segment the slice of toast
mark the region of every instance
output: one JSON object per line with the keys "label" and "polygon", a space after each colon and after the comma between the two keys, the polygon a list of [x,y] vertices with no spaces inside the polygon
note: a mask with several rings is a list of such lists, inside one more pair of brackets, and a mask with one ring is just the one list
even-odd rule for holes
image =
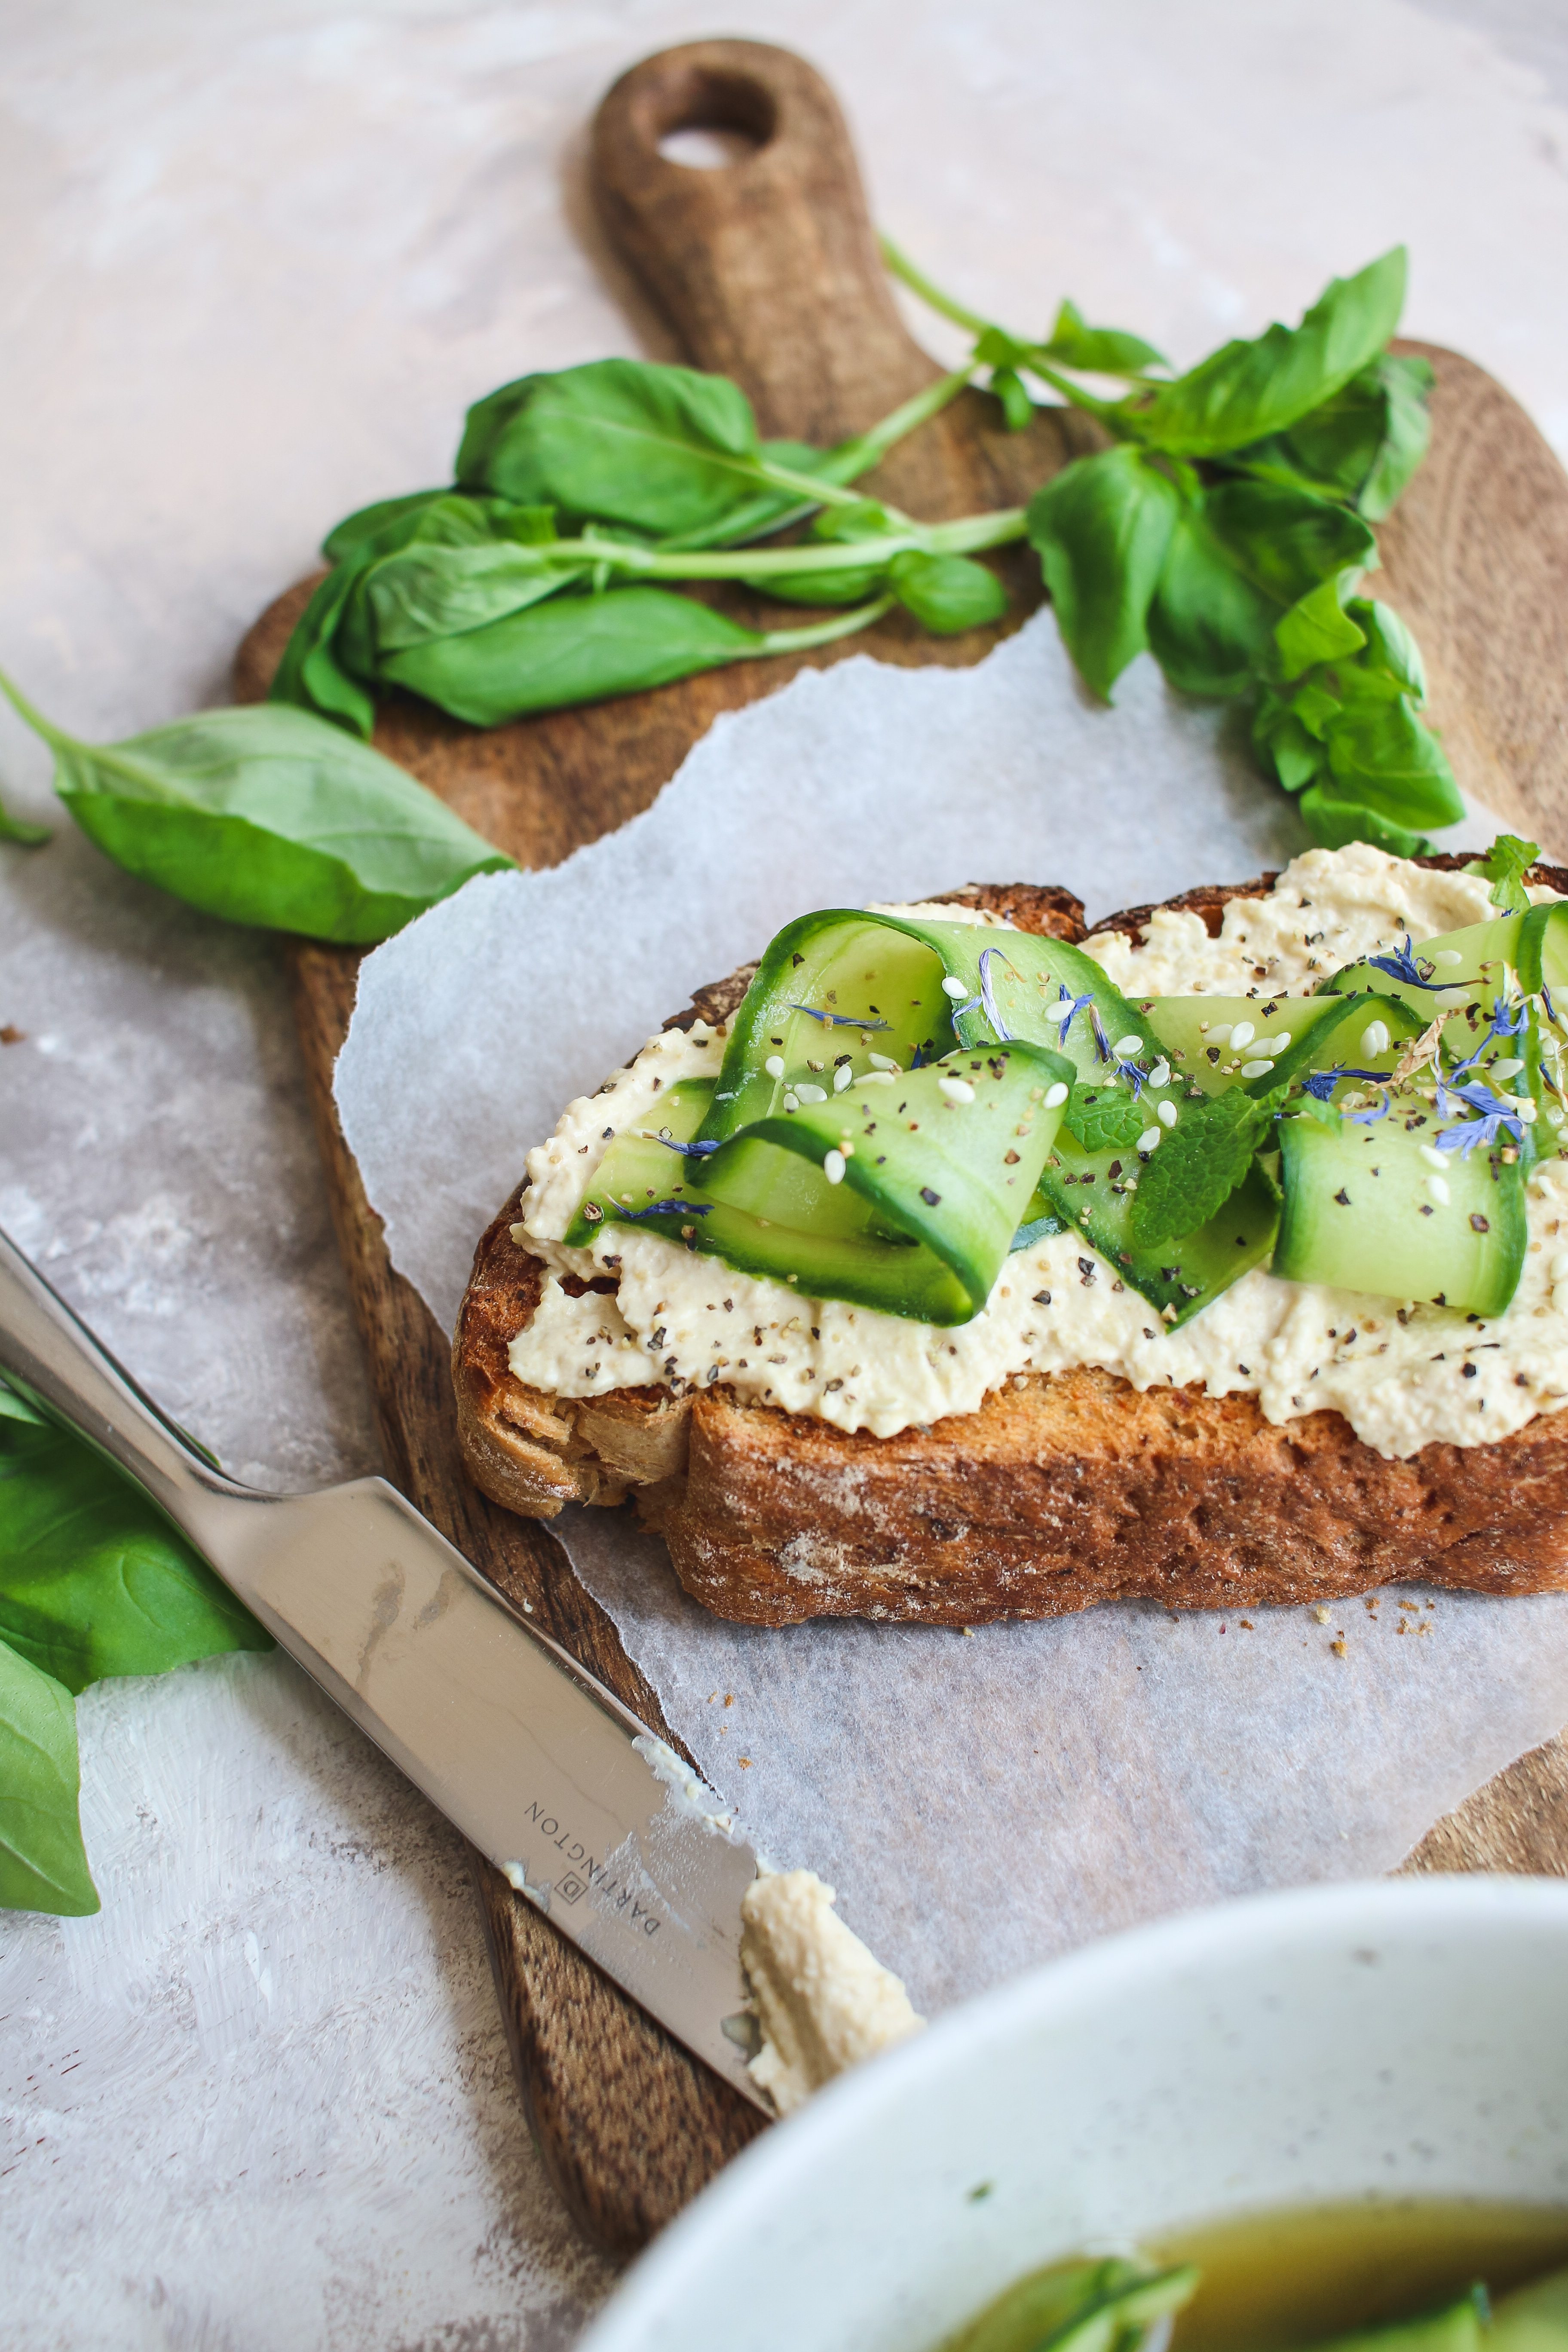
{"label": "slice of toast", "polygon": [[[681,1585],[719,1616],[768,1625],[845,1614],[959,1625],[1068,1613],[1103,1600],[1147,1598],[1174,1608],[1237,1608],[1324,1600],[1406,1580],[1503,1593],[1568,1588],[1568,1414],[1540,1416],[1501,1442],[1470,1447],[1434,1442],[1410,1459],[1385,1460],[1333,1410],[1274,1425],[1251,1396],[1134,1387],[1102,1370],[1015,1375],[973,1412],[883,1439],[744,1400],[722,1386],[679,1393],[666,1385],[565,1400],[523,1385],[509,1370],[508,1343],[531,1318],[543,1268],[511,1240],[521,1186],[481,1238],[457,1326],[453,1360],[461,1450],[470,1475],[490,1498],[525,1516],[551,1517],[569,1500],[613,1506],[632,1496],[642,1520],[664,1536]],[[1005,914],[1020,929],[1077,941],[1088,936],[1079,902],[1063,889],[971,884],[947,898]],[[1165,906],[1198,914],[1215,936],[1227,901],[1267,894],[1274,877],[1186,892]],[[753,966],[704,990],[667,1027],[725,1022],[742,997]],[[1105,919],[1093,931],[1139,934],[1156,908],[1143,906]],[[1568,870],[1538,865],[1528,878],[1568,896]],[[1419,861],[1451,870],[1462,858]]]}

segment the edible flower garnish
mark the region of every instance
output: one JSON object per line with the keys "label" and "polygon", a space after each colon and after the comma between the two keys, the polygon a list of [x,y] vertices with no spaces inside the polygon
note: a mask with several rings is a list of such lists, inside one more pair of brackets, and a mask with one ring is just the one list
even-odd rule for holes
{"label": "edible flower garnish", "polygon": [[1436,966],[1427,959],[1417,960],[1413,953],[1412,935],[1407,931],[1403,947],[1388,955],[1369,957],[1367,961],[1371,967],[1406,985],[1434,992],[1471,985],[1464,981],[1436,982],[1431,976]]}
{"label": "edible flower garnish", "polygon": [[804,1003],[791,1003],[787,1008],[803,1013],[825,1026],[851,1026],[866,1032],[886,1031],[890,1025],[885,1019],[851,1016],[818,1010]]}
{"label": "edible flower garnish", "polygon": [[[1055,1025],[1059,1024],[1059,1035],[1064,1044],[1069,1034],[1073,1022],[1079,1011],[1089,1007],[1093,1018],[1091,992],[1074,996],[1065,984],[1058,983],[1058,1003],[1047,1014]],[[1109,1058],[1106,1053],[1101,1058]]]}
{"label": "edible flower garnish", "polygon": [[1511,1097],[1500,1097],[1490,1087],[1478,1079],[1459,1085],[1494,1043],[1517,1036],[1527,1027],[1528,1005],[1522,1001],[1513,1009],[1500,1003],[1494,1007],[1487,1031],[1471,1052],[1445,1080],[1439,1063],[1436,1069],[1437,1112],[1443,1118],[1471,1113],[1463,1124],[1438,1130],[1434,1140],[1445,1151],[1461,1151],[1467,1158],[1479,1144],[1489,1149],[1504,1132],[1517,1144],[1522,1142],[1525,1125],[1533,1118],[1533,1106],[1519,1107]]}
{"label": "edible flower garnish", "polygon": [[721,1147],[718,1140],[680,1141],[665,1132],[656,1133],[647,1129],[638,1131],[641,1139],[658,1142],[684,1157],[703,1158],[718,1150]]}
{"label": "edible flower garnish", "polygon": [[693,1216],[705,1216],[711,1213],[712,1203],[700,1203],[684,1200],[668,1199],[636,1210],[616,1206],[615,1215],[622,1221],[635,1221],[658,1215],[672,1213]]}
{"label": "edible flower garnish", "polygon": [[1517,1144],[1522,1142],[1525,1122],[1519,1110],[1498,1097],[1489,1087],[1478,1082],[1457,1087],[1438,1082],[1437,1105],[1440,1116],[1449,1116],[1457,1106],[1476,1114],[1459,1125],[1437,1130],[1434,1139],[1439,1150],[1462,1152],[1467,1159],[1478,1144],[1489,1148],[1505,1133]]}
{"label": "edible flower garnish", "polygon": [[980,1002],[986,1017],[1000,1042],[1012,1042],[1012,1034],[1004,1024],[995,1003],[990,968],[993,961],[999,961],[1016,975],[1016,969],[1000,950],[987,949],[981,952],[978,964],[981,992]]}

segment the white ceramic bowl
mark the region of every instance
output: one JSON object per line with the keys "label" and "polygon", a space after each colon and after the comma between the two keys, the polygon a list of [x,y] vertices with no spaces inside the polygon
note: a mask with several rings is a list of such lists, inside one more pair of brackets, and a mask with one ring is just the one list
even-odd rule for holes
{"label": "white ceramic bowl", "polygon": [[950,2013],[916,2042],[844,2079],[750,2148],[643,2256],[584,2340],[579,2352],[922,2352],[1026,2271],[1065,2255],[1258,2209],[1384,2195],[1467,2196],[1568,2206],[1568,1883],[1456,1876],[1378,1882],[1253,1898],[1139,1929],[1083,1949]]}

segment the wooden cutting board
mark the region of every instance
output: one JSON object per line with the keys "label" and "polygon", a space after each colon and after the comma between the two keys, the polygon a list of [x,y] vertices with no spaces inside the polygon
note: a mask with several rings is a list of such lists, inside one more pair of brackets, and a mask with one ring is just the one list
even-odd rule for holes
{"label": "wooden cutting board", "polygon": [[[908,334],[879,265],[852,148],[832,91],[807,64],[785,50],[745,41],[706,41],[656,55],[616,83],[595,121],[591,172],[605,229],[696,363],[733,375],[754,401],[763,434],[827,442],[867,426],[940,372]],[[1383,535],[1386,596],[1414,625],[1432,670],[1434,709],[1463,783],[1559,857],[1568,857],[1568,478],[1520,407],[1480,370],[1448,352],[1423,349],[1437,367],[1432,455]],[[758,2115],[615,1989],[476,1854],[473,1860],[497,1987],[531,2125],[562,2194],[585,2231],[613,2252],[635,2251],[763,2126]],[[335,1118],[330,1078],[354,1000],[356,953],[298,942],[289,950],[294,1001],[340,1244],[365,1348],[389,1475],[470,1559],[668,1738],[656,1696],[544,1528],[500,1512],[467,1484],[458,1464],[446,1343],[423,1303],[393,1267]],[[374,740],[524,866],[546,866],[647,806],[718,713],[777,689],[799,661],[743,664],[649,693],[477,733],[408,698],[384,709]],[[870,487],[930,520],[1015,503],[1095,439],[1094,428],[1064,413],[1043,413],[1024,435],[1005,433],[994,401],[972,392],[889,457]],[[1431,1832],[1406,1867],[1568,1871],[1568,1746],[1559,1739],[1517,1764]],[[1015,602],[1005,627],[937,641],[900,615],[808,661],[866,651],[894,663],[973,663],[1039,600],[1038,567],[1017,548],[1001,560]],[[263,694],[314,581],[293,587],[265,613],[239,647],[235,679],[241,700]],[[694,127],[740,132],[750,150],[721,170],[695,170],[660,156],[661,138]],[[783,620],[778,609],[734,601],[743,618]]]}

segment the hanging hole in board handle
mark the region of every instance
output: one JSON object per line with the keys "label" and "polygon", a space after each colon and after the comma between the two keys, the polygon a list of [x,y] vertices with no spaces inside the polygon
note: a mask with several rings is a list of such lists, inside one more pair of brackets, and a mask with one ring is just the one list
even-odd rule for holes
{"label": "hanging hole in board handle", "polygon": [[662,159],[682,168],[707,171],[727,169],[749,161],[771,142],[777,128],[777,106],[773,93],[760,81],[748,75],[695,66],[669,78],[646,94],[641,129]]}

